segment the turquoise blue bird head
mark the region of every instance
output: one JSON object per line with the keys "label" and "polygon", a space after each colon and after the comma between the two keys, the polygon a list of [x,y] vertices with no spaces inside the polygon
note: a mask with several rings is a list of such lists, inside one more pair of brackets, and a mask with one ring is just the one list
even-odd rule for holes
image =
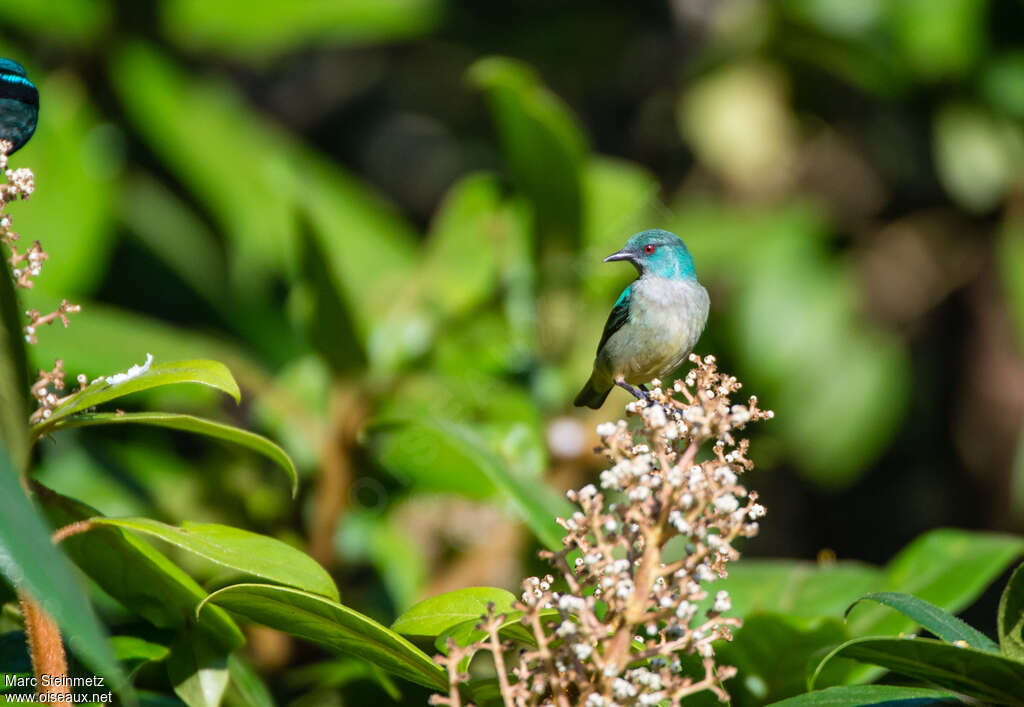
{"label": "turquoise blue bird head", "polygon": [[636,267],[641,276],[647,274],[652,276],[673,279],[696,279],[694,261],[684,242],[676,235],[665,230],[653,229],[638,233],[631,237],[621,250],[605,258],[604,262],[628,260]]}
{"label": "turquoise blue bird head", "polygon": [[643,383],[666,376],[680,366],[697,342],[707,321],[710,303],[707,291],[697,280],[693,258],[682,240],[676,235],[664,230],[647,230],[632,236],[621,250],[605,258],[605,262],[626,260],[636,267],[639,277],[623,290],[612,308],[598,344],[591,376],[574,401],[577,406],[600,408],[613,386],[620,386],[639,398],[647,397]]}
{"label": "turquoise blue bird head", "polygon": [[0,139],[8,140],[13,144],[10,154],[24,146],[32,136],[36,128],[39,108],[39,96],[35,85],[28,79],[26,70],[18,63],[8,58],[0,58]]}

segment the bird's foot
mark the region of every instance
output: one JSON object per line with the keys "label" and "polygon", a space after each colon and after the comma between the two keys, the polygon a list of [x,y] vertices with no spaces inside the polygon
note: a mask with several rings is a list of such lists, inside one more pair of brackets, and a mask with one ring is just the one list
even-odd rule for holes
{"label": "bird's foot", "polygon": [[645,387],[641,385],[639,388],[633,386],[627,383],[623,380],[615,381],[616,385],[624,389],[638,399],[642,399],[646,402],[650,403],[650,397],[648,392]]}

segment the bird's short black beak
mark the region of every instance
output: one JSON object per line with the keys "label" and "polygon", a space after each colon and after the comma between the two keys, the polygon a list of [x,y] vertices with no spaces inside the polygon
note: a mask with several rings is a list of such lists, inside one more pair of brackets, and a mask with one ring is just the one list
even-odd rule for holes
{"label": "bird's short black beak", "polygon": [[634,255],[630,252],[625,250],[621,250],[610,255],[602,261],[606,263],[609,262],[626,260],[630,261],[634,261]]}

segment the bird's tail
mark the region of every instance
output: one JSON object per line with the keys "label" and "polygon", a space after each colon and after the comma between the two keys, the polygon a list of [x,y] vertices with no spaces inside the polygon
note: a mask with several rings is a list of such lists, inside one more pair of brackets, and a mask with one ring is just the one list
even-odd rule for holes
{"label": "bird's tail", "polygon": [[575,406],[580,407],[586,406],[595,409],[601,408],[611,389],[610,385],[602,389],[596,386],[593,374],[588,380],[584,387],[576,397],[574,402]]}

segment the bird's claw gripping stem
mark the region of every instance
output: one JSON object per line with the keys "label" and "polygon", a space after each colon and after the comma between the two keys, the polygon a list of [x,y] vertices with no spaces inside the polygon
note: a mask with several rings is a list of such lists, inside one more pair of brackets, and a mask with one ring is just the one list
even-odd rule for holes
{"label": "bird's claw gripping stem", "polygon": [[641,399],[649,403],[650,399],[649,394],[645,387],[642,386],[638,388],[631,385],[622,380],[620,380],[615,382],[616,385],[624,389],[638,399]]}

